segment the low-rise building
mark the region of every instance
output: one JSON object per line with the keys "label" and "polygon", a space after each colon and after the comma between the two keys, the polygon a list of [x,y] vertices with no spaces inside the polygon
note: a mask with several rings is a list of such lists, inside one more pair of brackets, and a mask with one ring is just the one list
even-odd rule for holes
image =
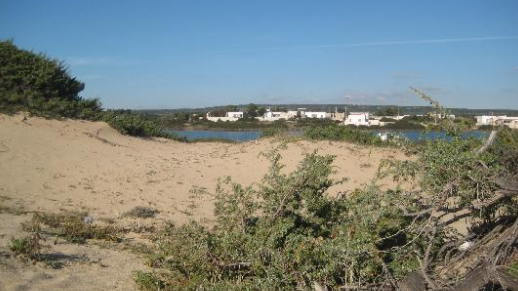
{"label": "low-rise building", "polygon": [[258,119],[260,121],[276,121],[282,119],[287,119],[291,118],[288,113],[289,112],[281,112],[283,111],[277,112],[271,111],[271,109],[267,109],[263,116],[257,117],[255,118]]}
{"label": "low-rise building", "polygon": [[318,112],[308,111],[304,111],[302,116],[306,118],[314,118],[323,119],[327,118],[327,113],[325,112]]}
{"label": "low-rise building", "polygon": [[244,114],[243,112],[226,112],[225,116],[224,117],[220,116],[211,116],[209,111],[206,116],[206,118],[207,120],[215,122],[220,121],[227,122],[225,121],[234,122],[240,119],[241,118],[243,118]]}
{"label": "low-rise building", "polygon": [[342,122],[344,121],[346,116],[345,117],[345,112],[333,112],[335,113],[330,113],[330,119],[335,120],[333,121],[338,121]]}
{"label": "low-rise building", "polygon": [[366,126],[370,126],[369,119],[369,112],[350,112],[345,119],[344,124],[347,125]]}
{"label": "low-rise building", "polygon": [[285,113],[287,113],[287,119],[289,119],[294,118],[298,116],[298,111],[294,110],[289,110]]}
{"label": "low-rise building", "polygon": [[482,125],[496,125],[498,120],[504,118],[508,116],[499,116],[487,115],[484,115],[480,116],[476,116],[477,123],[475,124],[479,126]]}
{"label": "low-rise building", "polygon": [[476,116],[477,121],[476,125],[480,126],[481,125],[503,125],[507,126],[511,128],[518,128],[518,117],[509,117],[506,115],[499,116],[487,115],[483,115],[481,116]]}
{"label": "low-rise building", "polygon": [[244,112],[240,111],[236,112],[226,112],[226,117],[236,118],[240,119],[238,118],[243,118],[244,114]]}

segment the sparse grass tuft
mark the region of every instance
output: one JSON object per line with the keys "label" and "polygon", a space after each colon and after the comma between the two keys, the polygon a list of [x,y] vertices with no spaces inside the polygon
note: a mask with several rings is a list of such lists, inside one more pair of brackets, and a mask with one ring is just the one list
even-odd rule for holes
{"label": "sparse grass tuft", "polygon": [[157,275],[151,272],[147,272],[137,271],[133,274],[135,274],[135,280],[141,290],[147,290],[151,291],[162,290],[165,288],[165,282]]}
{"label": "sparse grass tuft", "polygon": [[22,207],[24,206],[6,206],[0,205],[0,213],[5,213],[15,215],[22,215],[27,213],[27,211]]}
{"label": "sparse grass tuft", "polygon": [[76,221],[83,221],[85,217],[89,214],[85,212],[65,212],[57,214],[51,213],[37,212],[39,213],[35,213],[32,220],[39,223],[46,225],[53,228],[57,228],[61,227],[65,223]]}
{"label": "sparse grass tuft", "polygon": [[508,273],[513,276],[517,278],[518,278],[518,261],[515,262],[509,266],[508,267]]}
{"label": "sparse grass tuft", "polygon": [[15,256],[20,256],[26,259],[31,260],[35,262],[40,260],[41,256],[41,246],[40,242],[42,239],[41,235],[37,232],[35,232],[30,235],[26,237],[20,238],[12,238],[9,243],[9,249],[13,252]]}
{"label": "sparse grass tuft", "polygon": [[95,239],[112,241],[117,242],[121,242],[120,231],[121,230],[114,226],[103,226],[95,225],[86,222],[87,213],[81,212],[68,212],[66,213],[55,214],[43,213],[37,213],[33,216],[32,223],[35,224],[41,224],[51,227],[50,232],[73,243],[85,243],[87,239]]}
{"label": "sparse grass tuft", "polygon": [[158,215],[159,211],[153,208],[144,206],[139,206],[135,207],[129,211],[124,213],[123,217],[144,218],[153,218],[157,213]]}

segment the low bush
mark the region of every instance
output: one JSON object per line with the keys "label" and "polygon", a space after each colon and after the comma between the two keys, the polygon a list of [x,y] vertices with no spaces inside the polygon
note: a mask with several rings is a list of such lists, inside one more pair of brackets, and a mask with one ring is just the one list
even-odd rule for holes
{"label": "low bush", "polygon": [[183,141],[186,139],[183,139],[174,134],[166,132],[162,124],[159,120],[152,120],[147,118],[143,115],[140,115],[128,113],[121,113],[117,111],[107,111],[102,115],[102,120],[121,133],[127,135],[150,138],[148,137],[161,137]]}
{"label": "low bush", "polygon": [[12,238],[9,243],[9,249],[13,252],[15,256],[20,256],[26,259],[34,261],[39,261],[41,257],[41,250],[42,246],[41,246],[40,242],[42,238],[38,232],[35,232],[30,235],[22,238]]}
{"label": "low bush", "polygon": [[405,130],[423,130],[427,128],[420,122],[425,122],[418,119],[410,119],[406,117],[402,119],[394,122],[393,123],[389,123],[384,126],[384,128],[388,129]]}
{"label": "low bush", "polygon": [[164,231],[157,241],[157,250],[150,265],[156,270],[150,273],[141,273],[136,280],[144,290],[153,290],[158,283],[165,290],[311,290],[315,284],[336,288],[350,284],[377,284],[385,264],[398,278],[417,268],[417,261],[409,251],[386,252],[392,247],[401,246],[420,239],[412,234],[398,235],[398,229],[407,227],[411,222],[397,208],[381,207],[385,203],[378,196],[376,187],[350,193],[350,198],[343,196],[334,198],[327,195],[328,188],[343,181],[331,179],[333,156],[320,156],[315,153],[306,155],[296,171],[283,175],[278,150],[267,154],[272,163],[270,169],[257,189],[234,183],[229,179],[223,180],[216,190],[215,227],[209,228],[194,222]]}
{"label": "low bush", "polygon": [[261,136],[262,138],[269,137],[277,137],[285,135],[287,133],[286,129],[285,129],[273,127],[272,128],[268,128],[261,131]]}
{"label": "low bush", "polygon": [[153,273],[149,272],[136,271],[134,274],[135,278],[135,280],[137,284],[141,290],[151,291],[164,290],[165,286],[165,284],[163,280],[157,275]]}
{"label": "low bush", "polygon": [[112,241],[117,242],[121,241],[121,230],[114,226],[101,226],[92,224],[89,220],[87,213],[79,212],[69,212],[65,213],[56,214],[44,213],[35,213],[33,217],[30,225],[38,224],[42,224],[51,228],[48,231],[49,233],[57,236],[74,243],[85,243],[87,239],[95,239]]}
{"label": "low bush", "polygon": [[492,125],[481,125],[476,128],[479,130],[490,131],[496,129],[496,127]]}
{"label": "low bush", "polygon": [[124,213],[123,217],[144,218],[151,218],[155,216],[155,215],[159,213],[159,211],[153,208],[149,207],[142,206],[139,206],[135,207],[129,211]]}
{"label": "low bush", "polygon": [[371,132],[353,127],[336,125],[334,124],[329,124],[327,125],[311,126],[304,131],[304,136],[310,139],[317,140],[325,140],[342,141],[346,141],[366,145],[381,145],[382,143],[381,139]]}

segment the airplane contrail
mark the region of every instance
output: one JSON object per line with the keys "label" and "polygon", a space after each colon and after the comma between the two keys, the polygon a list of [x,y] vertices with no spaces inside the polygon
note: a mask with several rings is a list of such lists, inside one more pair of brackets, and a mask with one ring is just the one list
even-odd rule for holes
{"label": "airplane contrail", "polygon": [[417,40],[384,41],[374,42],[347,43],[341,44],[306,45],[286,46],[272,47],[266,47],[248,48],[254,50],[282,50],[312,48],[329,48],[352,47],[382,46],[398,45],[419,44],[448,43],[461,42],[493,41],[498,40],[511,40],[518,39],[518,35],[513,36],[490,36],[478,37],[456,38],[431,39]]}

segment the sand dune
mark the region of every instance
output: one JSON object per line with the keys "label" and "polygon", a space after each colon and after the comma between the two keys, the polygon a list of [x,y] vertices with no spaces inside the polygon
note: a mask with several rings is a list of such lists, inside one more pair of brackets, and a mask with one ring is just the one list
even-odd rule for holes
{"label": "sand dune", "polygon": [[[237,182],[248,184],[259,182],[268,169],[269,162],[259,154],[279,146],[278,140],[270,139],[236,144],[218,143],[201,143],[189,144],[160,139],[145,140],[121,135],[102,122],[44,120],[40,118],[30,118],[24,121],[22,115],[8,116],[0,114],[0,203],[22,205],[28,211],[38,211],[58,212],[62,210],[83,210],[88,212],[96,219],[106,218],[114,219],[122,224],[135,222],[120,219],[121,214],[136,206],[150,206],[161,211],[156,219],[146,222],[155,224],[168,219],[180,224],[192,218],[199,220],[210,219],[214,210],[211,195],[195,195],[201,192],[213,193],[219,178],[229,175]],[[50,270],[37,266],[21,265],[8,255],[6,245],[10,237],[19,235],[21,222],[31,217],[3,214],[0,218],[0,260],[4,260],[0,267],[0,290],[111,290],[116,285],[124,291],[135,287],[131,279],[131,270],[143,268],[143,263],[136,260],[128,253],[88,246],[74,246],[58,245],[53,247],[55,252],[88,257],[88,262],[71,260],[70,266],[59,270]],[[295,169],[303,154],[317,150],[321,153],[335,155],[336,178],[348,178],[348,182],[330,189],[331,193],[352,190],[368,182],[374,175],[381,159],[394,156],[401,157],[401,153],[391,149],[377,149],[338,142],[320,142],[298,141],[288,143],[288,149],[281,151],[287,172]],[[96,283],[88,287],[74,286],[73,282],[88,282],[88,278],[95,278]]]}

